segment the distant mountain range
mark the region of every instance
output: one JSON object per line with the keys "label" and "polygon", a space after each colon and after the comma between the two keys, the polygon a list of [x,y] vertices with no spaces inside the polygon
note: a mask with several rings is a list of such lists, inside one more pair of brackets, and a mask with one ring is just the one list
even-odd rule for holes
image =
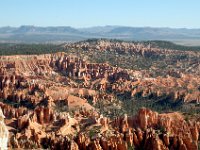
{"label": "distant mountain range", "polygon": [[0,27],[0,41],[5,43],[9,42],[26,43],[45,43],[49,42],[53,43],[70,42],[88,39],[91,38],[109,38],[113,39],[132,40],[162,40],[173,41],[177,42],[180,41],[192,42],[196,41],[196,45],[200,45],[200,29],[173,28],[166,28],[144,27],[136,27],[114,26],[102,26],[86,28],[73,28],[68,26],[50,27],[25,26],[18,27]]}

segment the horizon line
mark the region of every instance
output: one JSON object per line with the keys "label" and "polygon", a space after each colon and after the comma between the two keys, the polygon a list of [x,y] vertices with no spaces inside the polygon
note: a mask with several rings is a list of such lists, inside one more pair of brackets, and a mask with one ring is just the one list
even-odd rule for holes
{"label": "horizon line", "polygon": [[162,26],[136,26],[120,25],[100,25],[90,26],[80,27],[76,27],[68,25],[50,25],[46,26],[38,25],[30,25],[26,24],[28,25],[11,26],[11,25],[0,26],[0,28],[10,27],[13,28],[19,28],[24,26],[29,27],[45,27],[43,28],[52,27],[70,27],[76,29],[84,29],[88,28],[101,27],[123,27],[138,28],[162,28],[177,29],[200,29],[200,27],[176,27],[164,26],[166,27]]}

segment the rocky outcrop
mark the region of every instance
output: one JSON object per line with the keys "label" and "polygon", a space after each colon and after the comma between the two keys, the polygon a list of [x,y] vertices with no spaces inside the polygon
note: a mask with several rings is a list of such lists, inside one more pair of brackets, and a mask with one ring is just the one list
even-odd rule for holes
{"label": "rocky outcrop", "polygon": [[[121,131],[125,134],[128,130],[128,135],[133,137],[133,142],[135,146],[139,148],[143,147],[145,149],[150,149],[154,146],[154,149],[171,149],[172,147],[175,149],[180,149],[184,147],[187,149],[198,149],[198,144],[199,130],[196,122],[186,122],[181,114],[177,113],[178,112],[163,114],[159,114],[148,109],[142,108],[135,117],[131,117],[119,118],[114,121],[113,124],[114,127],[118,127],[119,131]],[[136,130],[131,133],[130,130],[131,128],[135,128]],[[126,126],[126,130],[124,130],[124,126]]]}
{"label": "rocky outcrop", "polygon": [[9,133],[7,128],[4,122],[5,115],[4,117],[1,107],[0,108],[0,149],[5,150],[9,147],[7,147],[9,138]]}

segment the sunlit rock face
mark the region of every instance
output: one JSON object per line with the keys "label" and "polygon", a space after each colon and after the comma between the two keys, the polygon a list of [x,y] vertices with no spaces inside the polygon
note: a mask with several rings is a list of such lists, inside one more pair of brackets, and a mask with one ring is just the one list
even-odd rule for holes
{"label": "sunlit rock face", "polygon": [[4,122],[5,115],[4,117],[1,107],[0,110],[0,150],[6,150],[7,149],[8,137],[8,130]]}

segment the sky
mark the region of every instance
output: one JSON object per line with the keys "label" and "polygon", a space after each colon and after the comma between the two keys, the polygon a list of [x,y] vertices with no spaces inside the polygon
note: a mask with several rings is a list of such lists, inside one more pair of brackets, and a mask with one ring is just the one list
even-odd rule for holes
{"label": "sky", "polygon": [[0,5],[0,26],[13,26],[17,27],[23,25],[46,26],[71,26],[77,28],[96,26],[115,25],[125,26],[140,27],[162,27],[185,28],[200,28],[200,0],[1,0]]}

